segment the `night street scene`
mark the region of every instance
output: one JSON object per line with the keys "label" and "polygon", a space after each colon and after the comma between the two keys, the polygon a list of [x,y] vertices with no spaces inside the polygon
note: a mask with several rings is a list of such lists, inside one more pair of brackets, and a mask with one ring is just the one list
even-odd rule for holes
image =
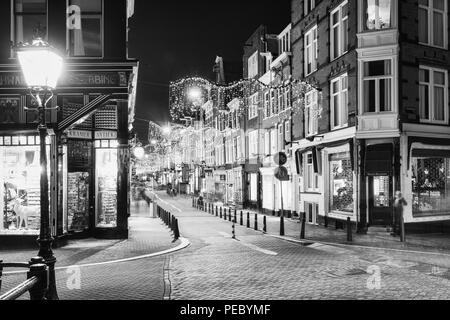
{"label": "night street scene", "polygon": [[299,313],[303,302],[332,301],[450,300],[450,209],[449,0],[192,0],[186,1],[112,0],[4,0],[0,2],[0,286],[0,300],[159,301],[174,319],[270,317],[277,313],[277,302],[290,303]]}

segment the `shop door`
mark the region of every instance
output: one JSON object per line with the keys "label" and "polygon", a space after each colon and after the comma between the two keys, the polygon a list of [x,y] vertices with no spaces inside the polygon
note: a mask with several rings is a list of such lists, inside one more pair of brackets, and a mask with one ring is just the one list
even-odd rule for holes
{"label": "shop door", "polygon": [[392,203],[391,199],[392,191],[392,179],[388,176],[373,176],[368,178],[369,188],[369,200],[368,198],[369,214],[370,224],[376,226],[388,226],[392,225]]}

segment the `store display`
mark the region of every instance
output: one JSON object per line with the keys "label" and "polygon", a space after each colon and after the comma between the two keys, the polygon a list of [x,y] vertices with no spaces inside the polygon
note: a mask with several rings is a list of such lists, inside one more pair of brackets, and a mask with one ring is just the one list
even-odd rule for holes
{"label": "store display", "polygon": [[89,228],[89,174],[85,172],[77,172],[73,173],[68,173],[67,194],[67,211],[68,231],[83,231]]}
{"label": "store display", "polygon": [[353,172],[350,157],[350,153],[346,152],[342,153],[334,154],[330,156],[330,179],[331,183],[330,202],[330,210],[335,211],[349,213],[354,212],[354,205]]}
{"label": "store display", "polygon": [[117,226],[117,173],[118,169],[117,164],[118,159],[117,156],[117,149],[97,149],[96,152],[97,171],[96,178],[96,197],[97,219],[97,227],[102,228],[113,228]]}

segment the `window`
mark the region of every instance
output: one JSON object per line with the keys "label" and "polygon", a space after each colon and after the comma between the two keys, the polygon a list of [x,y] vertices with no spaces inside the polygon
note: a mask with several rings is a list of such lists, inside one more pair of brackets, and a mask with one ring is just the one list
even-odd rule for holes
{"label": "window", "polygon": [[304,0],[304,9],[305,15],[306,15],[315,8],[315,0]]}
{"label": "window", "polygon": [[330,210],[335,211],[349,213],[353,213],[354,209],[353,186],[353,173],[351,163],[351,156],[349,152],[344,152],[342,153],[332,154],[329,161],[330,165],[329,171],[330,175]]}
{"label": "window", "polygon": [[364,0],[364,15],[365,13],[364,22],[364,31],[378,30],[391,28],[392,24],[391,20],[393,16],[392,13],[392,9],[391,0]]}
{"label": "window", "polygon": [[270,92],[270,98],[271,110],[271,114],[274,115],[278,114],[278,107],[276,101],[276,89],[271,89]]}
{"label": "window", "polygon": [[305,202],[305,210],[307,222],[309,224],[318,225],[319,223],[319,206],[317,203],[313,203]]}
{"label": "window", "polygon": [[249,98],[249,120],[254,118],[258,116],[258,93],[256,93]]}
{"label": "window", "polygon": [[331,13],[331,55],[332,59],[335,59],[347,52],[348,44],[348,4],[346,1],[343,3]]}
{"label": "window", "polygon": [[270,103],[269,92],[265,92],[264,96],[265,112],[265,118],[269,117],[271,114],[270,107]]}
{"label": "window", "polygon": [[278,132],[277,128],[273,128],[272,130],[271,128],[270,138],[271,150],[270,154],[274,155],[275,154],[276,154],[278,150],[277,145]]}
{"label": "window", "polygon": [[318,107],[318,94],[317,90],[311,90],[306,94],[305,99],[305,133],[307,137],[310,136],[318,134],[318,117],[317,113]]}
{"label": "window", "polygon": [[420,90],[419,88],[420,112],[420,118],[422,122],[444,123],[443,124],[448,123],[448,75],[446,70],[435,69],[426,67],[421,67],[419,72]]}
{"label": "window", "polygon": [[68,31],[68,42],[70,56],[77,57],[102,57],[103,53],[103,35],[102,0],[69,0],[69,6],[67,11],[68,19],[67,25]]}
{"label": "window", "polygon": [[308,75],[317,70],[318,48],[317,30],[317,26],[316,26],[306,33],[305,38],[305,71],[306,75]]}
{"label": "window", "polygon": [[291,120],[286,120],[285,123],[284,128],[285,126],[285,140],[288,144],[289,143],[291,142]]}
{"label": "window", "polygon": [[314,170],[314,161],[312,153],[309,153],[305,155],[305,163],[306,161],[305,168],[306,168],[305,172],[306,190],[310,192],[317,192],[319,189],[319,176]]}
{"label": "window", "polygon": [[290,27],[286,32],[282,34],[278,37],[279,53],[281,54],[286,52],[290,52],[291,48],[290,39]]}
{"label": "window", "polygon": [[256,130],[254,131],[249,132],[249,157],[252,158],[257,156],[258,154],[258,131]]}
{"label": "window", "polygon": [[36,34],[43,38],[47,37],[47,0],[14,0],[14,39],[12,39],[15,44],[30,42]]}
{"label": "window", "polygon": [[392,60],[379,60],[377,61],[364,62],[363,81],[363,91],[364,111],[373,113],[376,112],[392,112],[392,89],[393,81]]}
{"label": "window", "polygon": [[285,88],[283,87],[279,87],[277,91],[278,91],[278,102],[279,110],[280,112],[285,110],[285,105],[284,94]]}
{"label": "window", "polygon": [[255,173],[251,173],[249,174],[250,180],[250,194],[249,192],[250,199],[248,200],[253,201],[257,201],[258,199],[258,175]]}
{"label": "window", "polygon": [[267,156],[271,154],[271,150],[270,135],[270,130],[268,130],[265,132],[264,143],[264,147],[265,155]]}
{"label": "window", "polygon": [[289,109],[291,106],[291,89],[289,84],[285,89],[284,94],[285,103],[286,109]]}
{"label": "window", "polygon": [[248,78],[251,79],[257,76],[258,74],[258,52],[257,50],[248,60]]}
{"label": "window", "polygon": [[285,145],[284,128],[283,123],[280,123],[278,126],[278,151],[282,151],[284,149]]}
{"label": "window", "polygon": [[419,0],[419,42],[423,44],[444,48],[447,48],[448,44],[447,27],[448,20],[447,9],[448,3],[444,0]]}
{"label": "window", "polygon": [[341,128],[347,126],[348,122],[348,78],[347,74],[345,74],[331,81],[331,114],[332,128],[334,129]]}
{"label": "window", "polygon": [[412,192],[413,200],[412,204],[413,210],[413,215],[425,215],[429,216],[436,215],[448,214],[450,206],[450,150],[426,149],[413,149],[412,166]]}

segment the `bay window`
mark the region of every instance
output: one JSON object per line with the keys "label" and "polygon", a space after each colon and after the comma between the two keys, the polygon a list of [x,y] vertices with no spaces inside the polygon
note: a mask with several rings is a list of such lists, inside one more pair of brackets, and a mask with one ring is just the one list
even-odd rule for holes
{"label": "bay window", "polygon": [[310,136],[318,134],[318,118],[317,114],[318,106],[318,94],[317,90],[312,90],[305,94],[305,133],[307,137]]}
{"label": "bay window", "polygon": [[331,56],[332,60],[337,58],[344,54],[347,50],[348,44],[348,4],[346,0],[336,8],[331,14]]}
{"label": "bay window", "polygon": [[332,129],[336,129],[341,128],[347,126],[348,122],[348,78],[347,73],[331,81],[331,117]]}
{"label": "bay window", "polygon": [[448,2],[444,0],[419,0],[419,42],[422,44],[443,48],[447,48],[448,44],[447,24],[448,18],[447,9],[448,11]]}
{"label": "bay window", "polygon": [[103,0],[69,0],[68,2],[69,6],[67,12],[68,45],[69,53],[72,57],[103,57]]}
{"label": "bay window", "polygon": [[14,0],[13,14],[14,22],[14,35],[12,41],[16,44],[28,42],[31,42],[37,30],[42,38],[47,38],[47,0]]}
{"label": "bay window", "polygon": [[317,26],[315,26],[305,34],[305,74],[308,75],[317,70],[318,50]]}
{"label": "bay window", "polygon": [[367,31],[387,29],[392,28],[392,20],[393,16],[392,12],[393,6],[391,0],[363,0],[364,20],[364,30]]}
{"label": "bay window", "polygon": [[375,61],[364,62],[363,69],[363,93],[364,111],[372,113],[388,112],[392,112],[392,91],[393,79],[392,60],[377,60]]}
{"label": "bay window", "polygon": [[420,118],[422,122],[428,122],[445,124],[448,123],[448,75],[446,70],[437,69],[421,66],[419,73],[419,83],[420,87],[419,91],[420,109]]}

